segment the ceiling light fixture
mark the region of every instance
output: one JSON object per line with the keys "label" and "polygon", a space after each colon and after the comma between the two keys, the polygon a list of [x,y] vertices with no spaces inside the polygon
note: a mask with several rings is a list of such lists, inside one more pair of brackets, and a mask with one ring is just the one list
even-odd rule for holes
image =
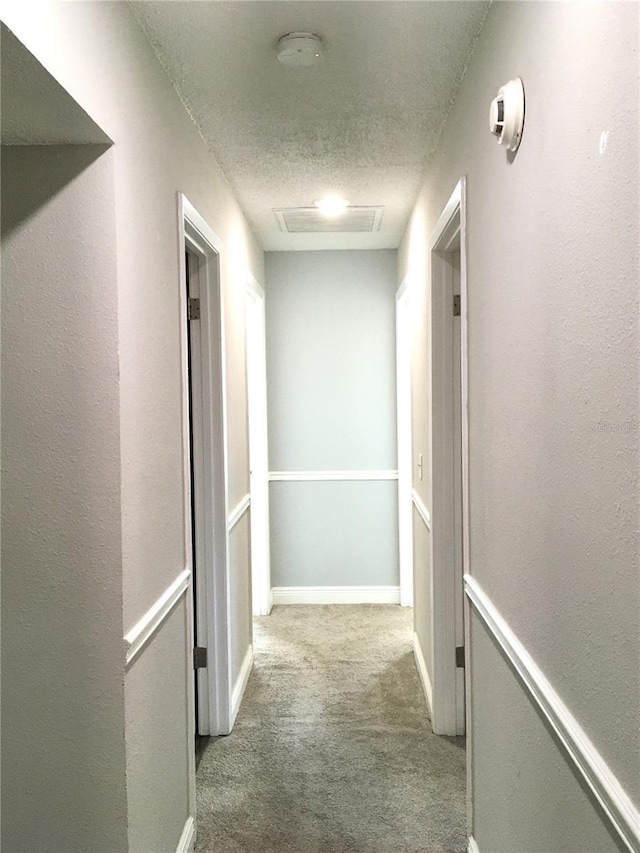
{"label": "ceiling light fixture", "polygon": [[283,64],[289,66],[308,66],[316,64],[322,60],[322,40],[318,35],[306,32],[293,32],[282,36],[278,42],[278,60]]}
{"label": "ceiling light fixture", "polygon": [[348,201],[336,195],[330,195],[316,202],[315,205],[323,216],[330,217],[337,217],[345,213],[346,210],[349,205]]}

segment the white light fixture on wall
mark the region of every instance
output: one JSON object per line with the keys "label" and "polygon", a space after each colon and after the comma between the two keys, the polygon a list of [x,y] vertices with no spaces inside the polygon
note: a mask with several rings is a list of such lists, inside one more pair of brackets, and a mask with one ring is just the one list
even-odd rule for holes
{"label": "white light fixture on wall", "polygon": [[323,216],[331,218],[337,217],[345,213],[349,204],[345,199],[335,195],[331,195],[319,200],[315,203],[315,205]]}
{"label": "white light fixture on wall", "polygon": [[497,138],[498,143],[507,147],[508,151],[516,151],[522,139],[524,120],[525,104],[524,89],[522,81],[519,77],[508,82],[500,88],[497,95],[491,103],[489,120],[490,130]]}
{"label": "white light fixture on wall", "polygon": [[314,65],[320,62],[322,58],[322,40],[318,35],[306,32],[294,32],[282,36],[278,42],[278,60],[284,65],[297,67]]}

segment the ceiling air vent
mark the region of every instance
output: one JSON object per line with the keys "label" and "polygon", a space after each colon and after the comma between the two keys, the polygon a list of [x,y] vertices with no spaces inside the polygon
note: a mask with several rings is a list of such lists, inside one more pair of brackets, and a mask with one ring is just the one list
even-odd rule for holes
{"label": "ceiling air vent", "polygon": [[378,231],[380,227],[384,208],[380,206],[349,206],[343,214],[334,218],[329,218],[321,214],[317,207],[273,209],[282,231],[290,233],[335,233],[358,232],[370,233]]}

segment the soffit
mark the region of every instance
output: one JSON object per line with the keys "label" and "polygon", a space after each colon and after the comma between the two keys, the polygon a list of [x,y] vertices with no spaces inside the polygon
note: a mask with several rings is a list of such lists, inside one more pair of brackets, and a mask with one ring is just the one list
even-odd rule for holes
{"label": "soffit", "polygon": [[111,140],[106,135],[16,37],[5,24],[0,24],[0,97],[1,107],[0,124],[2,145],[110,144]]}

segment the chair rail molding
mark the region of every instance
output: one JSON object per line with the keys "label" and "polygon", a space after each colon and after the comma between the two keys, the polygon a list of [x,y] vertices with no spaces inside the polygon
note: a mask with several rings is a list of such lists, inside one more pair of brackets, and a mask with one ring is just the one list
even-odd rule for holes
{"label": "chair rail molding", "polygon": [[575,718],[476,580],[467,573],[464,577],[466,595],[486,627],[493,636],[516,671],[521,681],[555,732],[567,753],[605,813],[614,829],[632,853],[640,852],[640,814],[614,774]]}
{"label": "chair rail molding", "polygon": [[190,583],[191,571],[185,568],[142,617],[127,633],[124,638],[125,668],[129,666],[146,645],[149,640],[157,631],[169,615],[177,603],[187,591]]}
{"label": "chair rail molding", "polygon": [[428,531],[431,531],[431,516],[429,511],[422,499],[416,490],[412,488],[412,500],[413,504],[425,525]]}
{"label": "chair rail molding", "polygon": [[246,494],[242,499],[234,508],[228,516],[228,531],[230,533],[242,517],[248,510],[250,506],[251,500],[250,494]]}

